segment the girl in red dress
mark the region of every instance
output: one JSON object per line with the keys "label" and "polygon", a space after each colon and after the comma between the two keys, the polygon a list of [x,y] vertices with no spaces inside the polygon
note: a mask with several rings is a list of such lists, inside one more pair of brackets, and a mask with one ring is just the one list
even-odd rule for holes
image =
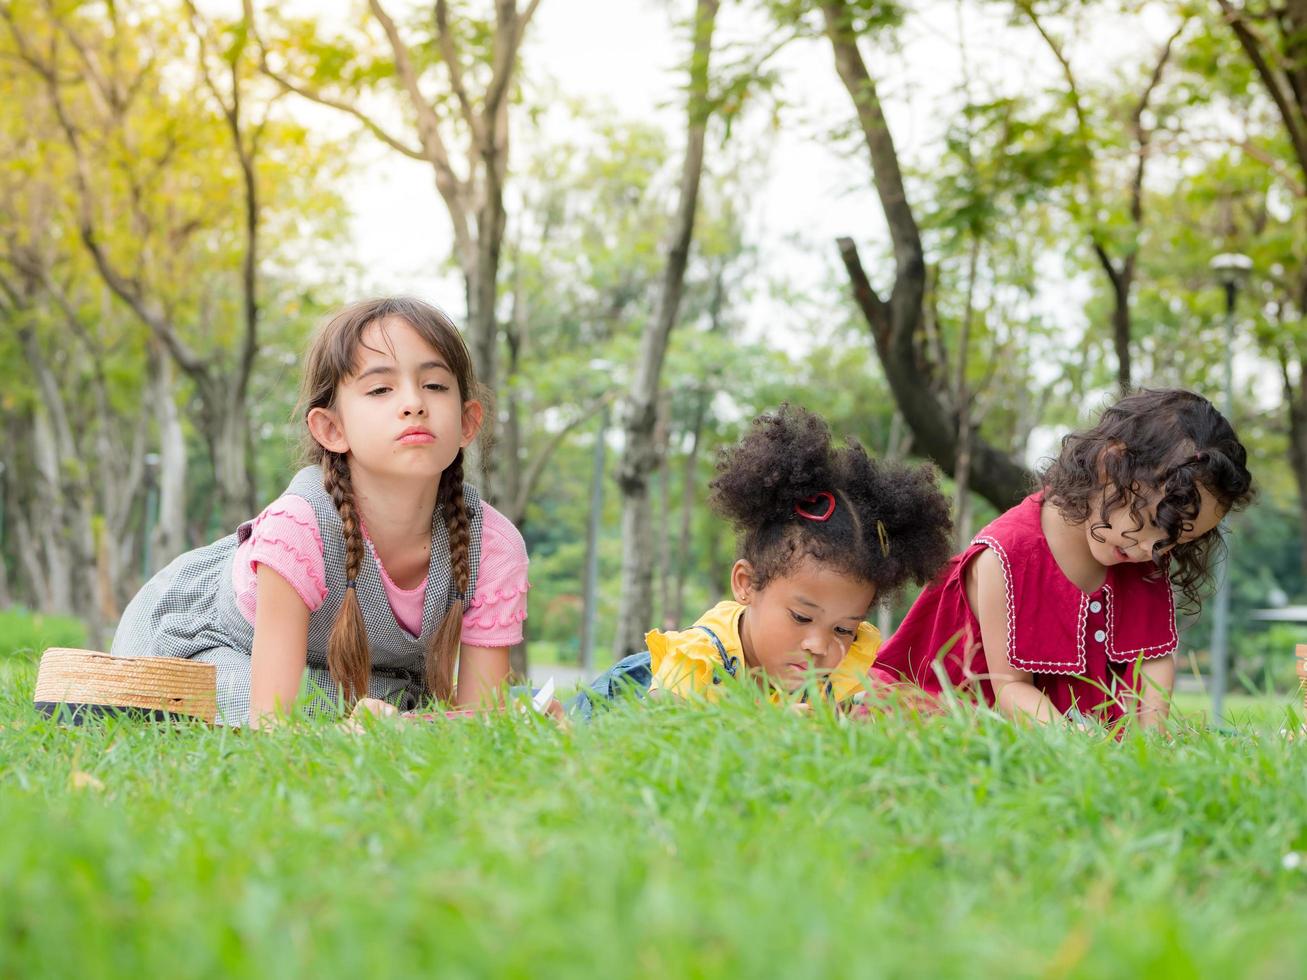
{"label": "girl in red dress", "polygon": [[1186,611],[1195,610],[1212,577],[1211,566],[1222,545],[1218,526],[1224,515],[1249,503],[1253,492],[1246,451],[1227,420],[1203,397],[1183,390],[1144,390],[1126,397],[1104,412],[1095,428],[1065,436],[1059,457],[1041,474],[1041,489],[985,527],[915,603],[903,623],[882,648],[871,674],[891,683],[907,680],[936,695],[947,685],[1012,717],[1028,716],[1043,723],[1076,712],[1110,724],[1132,715],[1148,726],[1165,719],[1175,674],[1177,592]]}

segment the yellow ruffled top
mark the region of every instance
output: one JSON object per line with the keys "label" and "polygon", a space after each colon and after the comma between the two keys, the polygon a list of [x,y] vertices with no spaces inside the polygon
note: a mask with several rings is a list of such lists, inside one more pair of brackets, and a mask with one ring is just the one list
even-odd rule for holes
{"label": "yellow ruffled top", "polygon": [[[740,618],[746,606],[733,601],[723,601],[709,610],[689,630],[664,632],[656,630],[646,633],[645,640],[650,653],[653,678],[650,690],[666,690],[683,697],[694,694],[712,701],[719,697],[719,688],[713,677],[723,678],[727,675],[722,654],[710,635],[698,627],[708,627],[721,642],[728,660],[734,660],[737,670],[744,670],[745,662],[739,631]],[[864,681],[881,645],[881,638],[878,629],[863,621],[846,655],[830,676],[830,689],[835,701],[843,701],[864,689]]]}

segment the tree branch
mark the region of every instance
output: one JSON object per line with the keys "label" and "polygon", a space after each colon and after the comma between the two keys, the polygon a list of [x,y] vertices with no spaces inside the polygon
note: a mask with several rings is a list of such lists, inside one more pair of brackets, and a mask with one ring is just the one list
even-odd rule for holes
{"label": "tree branch", "polygon": [[879,344],[888,344],[890,328],[890,307],[877,295],[862,266],[856,246],[850,237],[839,237],[836,243],[853,289],[854,298],[868,323],[872,328]]}
{"label": "tree branch", "polygon": [[1132,112],[1131,123],[1138,147],[1135,171],[1130,190],[1130,212],[1133,221],[1137,227],[1142,222],[1142,200],[1145,171],[1149,154],[1152,131],[1143,125],[1143,116],[1160,81],[1173,49],[1173,45],[1188,24],[1185,19],[1166,41],[1146,87]]}
{"label": "tree branch", "polygon": [[523,515],[548,462],[570,433],[588,421],[613,402],[617,391],[611,391],[592,402],[551,437],[542,449],[530,462],[522,478],[517,498],[514,502],[514,514]]}
{"label": "tree branch", "polygon": [[207,87],[217,102],[226,121],[241,172],[244,192],[245,246],[241,272],[244,328],[236,375],[231,386],[231,397],[239,402],[245,399],[258,351],[258,232],[260,209],[255,161],[246,145],[241,114],[240,69],[244,40],[230,58],[231,90],[230,101],[223,97],[209,70],[207,35],[209,27],[192,0],[186,0],[186,7],[190,13],[192,29],[199,46],[199,58],[202,76]]}
{"label": "tree branch", "polygon": [[[924,281],[924,258],[919,230],[909,204],[895,146],[878,97],[875,84],[859,51],[847,8],[842,2],[824,0],[822,7],[826,31],[834,51],[837,72],[852,99],[871,159],[875,187],[889,228],[896,260],[895,294],[902,287],[914,289],[916,295],[903,297],[904,302],[920,304]],[[891,297],[891,302],[898,303],[898,295]]]}
{"label": "tree branch", "polygon": [[450,80],[451,88],[458,102],[465,122],[471,132],[474,144],[481,145],[484,141],[480,119],[474,109],[468,94],[462,70],[461,59],[454,45],[454,38],[449,26],[448,9],[447,0],[436,0],[434,16],[438,41]]}
{"label": "tree branch", "polygon": [[1304,131],[1300,115],[1295,112],[1279,75],[1268,62],[1263,52],[1268,45],[1249,24],[1241,12],[1235,10],[1229,0],[1217,0],[1227,21],[1254,67],[1277,108],[1288,133],[1300,168],[1307,175],[1307,135]]}
{"label": "tree branch", "polygon": [[422,149],[412,147],[383,129],[377,122],[356,106],[343,100],[328,96],[312,86],[296,83],[284,75],[274,70],[268,60],[266,46],[257,32],[254,17],[252,0],[244,0],[243,8],[252,34],[259,48],[259,58],[260,70],[284,89],[318,104],[340,111],[354,118],[378,139],[396,151],[411,159],[427,162],[427,157]]}
{"label": "tree branch", "polygon": [[45,64],[36,59],[6,7],[0,10],[7,22],[23,57],[43,79],[57,120],[74,157],[74,182],[77,188],[79,233],[104,281],[168,347],[180,366],[193,377],[207,380],[209,372],[207,363],[182,341],[165,317],[147,301],[138,283],[115,267],[100,242],[95,225],[89,169],[79,132],[74,124],[63,100],[54,64]]}

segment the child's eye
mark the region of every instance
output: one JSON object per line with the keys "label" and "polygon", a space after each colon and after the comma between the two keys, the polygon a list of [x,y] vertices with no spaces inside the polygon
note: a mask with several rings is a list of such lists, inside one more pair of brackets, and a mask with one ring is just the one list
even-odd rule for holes
{"label": "child's eye", "polygon": [[808,624],[812,622],[811,618],[802,615],[796,612],[792,611],[789,613],[794,621],[799,624]]}
{"label": "child's eye", "polygon": [[438,391],[448,391],[449,387],[445,384],[434,382],[428,382],[424,387],[431,390]]}
{"label": "child's eye", "polygon": [[834,632],[843,637],[850,637],[854,636],[856,631],[843,627],[837,627]]}
{"label": "child's eye", "polygon": [[370,390],[365,393],[369,396],[375,396],[386,393],[390,391],[389,387],[382,386]]}

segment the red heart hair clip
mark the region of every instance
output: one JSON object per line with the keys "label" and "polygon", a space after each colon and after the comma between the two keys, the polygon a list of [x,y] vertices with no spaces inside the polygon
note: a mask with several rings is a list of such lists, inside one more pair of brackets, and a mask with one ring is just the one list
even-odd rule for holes
{"label": "red heart hair clip", "polygon": [[[794,512],[805,519],[816,522],[825,522],[829,520],[834,512],[836,504],[835,498],[832,493],[823,491],[799,500],[794,504]],[[824,504],[824,510],[820,509]]]}

